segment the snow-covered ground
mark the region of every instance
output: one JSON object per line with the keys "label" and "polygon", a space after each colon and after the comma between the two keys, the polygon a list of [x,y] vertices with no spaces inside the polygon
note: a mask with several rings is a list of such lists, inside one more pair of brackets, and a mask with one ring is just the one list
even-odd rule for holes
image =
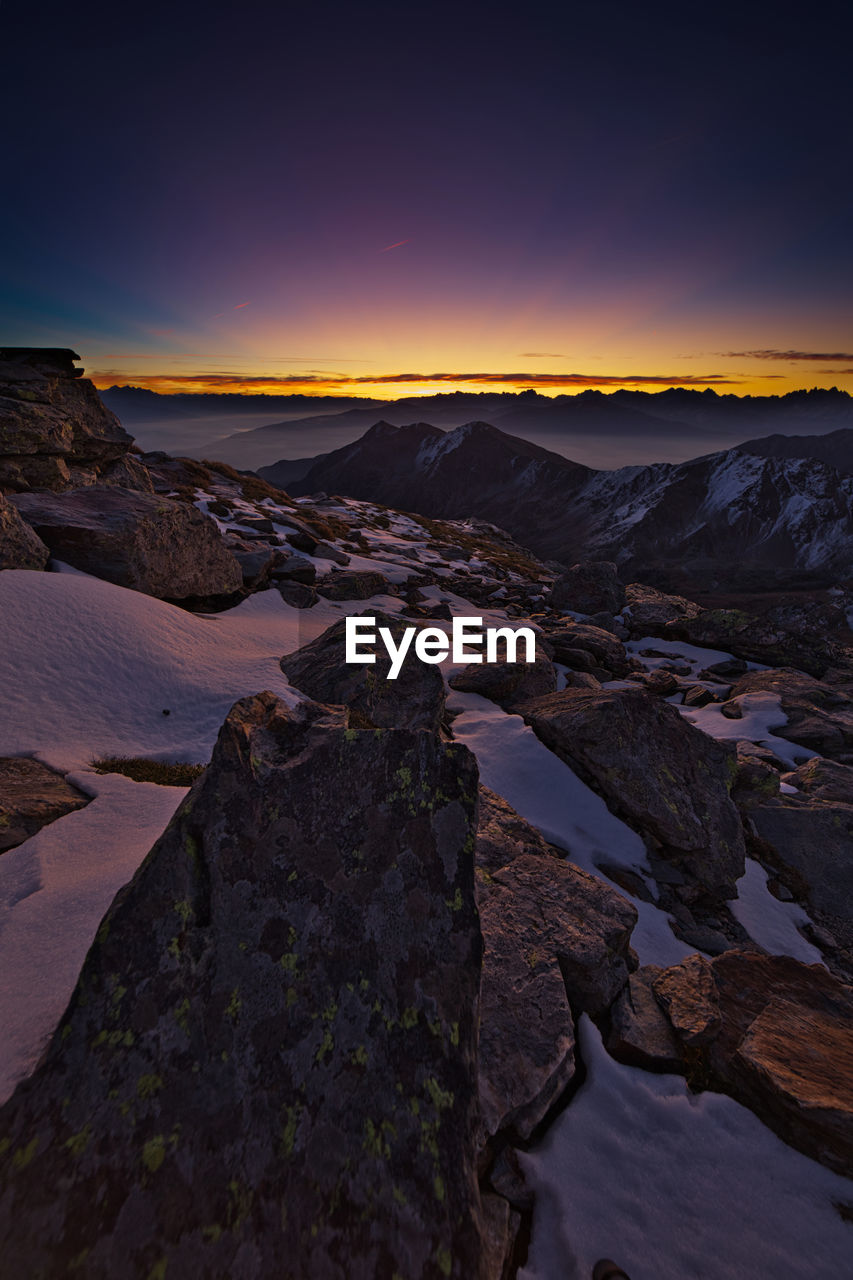
{"label": "snow-covered ground", "polygon": [[[476,694],[451,692],[447,707],[460,712],[453,723],[454,736],[476,754],[482,782],[503,797],[551,842],[565,849],[573,862],[604,879],[596,864],[603,860],[649,875],[642,838],[610,812],[602,798],[581,782],[567,765],[551,752],[522,720]],[[642,963],[675,964],[694,950],[676,938],[670,929],[667,916],[652,904],[635,900],[639,918],[631,939]]]}
{"label": "snow-covered ground", "polygon": [[749,1111],[730,1098],[710,1092],[692,1095],[681,1077],[653,1074],[617,1063],[606,1053],[597,1030],[584,1014],[580,1022],[580,1050],[588,1072],[585,1083],[534,1153],[521,1158],[536,1195],[530,1255],[519,1280],[589,1280],[595,1261],[606,1256],[623,1267],[632,1280],[840,1280],[851,1275],[853,1228],[842,1220],[832,1203],[853,1201],[853,1184],[787,1146]]}
{"label": "snow-covered ground", "polygon": [[[90,805],[59,820],[0,859],[0,1102],[8,1096],[17,1080],[33,1068],[70,996],[88,947],[113,896],[130,878],[165,827],[185,792],[94,772],[90,765],[98,757],[123,755],[205,764],[227,712],[239,697],[267,689],[292,702],[296,697],[278,666],[280,657],[310,640],[345,613],[360,610],[362,602],[321,602],[308,612],[287,605],[276,590],[256,594],[228,613],[201,617],[164,602],[79,573],[3,572],[0,576],[0,687],[3,691],[0,755],[30,755],[61,771],[94,799]],[[377,607],[398,611],[400,599],[380,596]]]}
{"label": "snow-covered ground", "polygon": [[[185,792],[93,772],[91,759],[106,754],[205,762],[226,713],[237,698],[266,688],[291,701],[296,697],[278,666],[281,656],[307,642],[344,614],[364,611],[367,601],[321,602],[308,611],[293,609],[274,591],[260,592],[227,613],[203,617],[83,574],[0,573],[0,686],[3,690],[0,755],[36,755],[95,797],[88,807],[62,818],[0,860],[0,1101],[35,1063],[60,1016],[103,913],[164,828]],[[527,1163],[538,1194],[526,1280],[586,1279],[597,1256],[614,1256],[635,1280],[718,1280],[739,1275],[777,1280],[830,1280],[848,1273],[852,1232],[831,1206],[832,1199],[853,1201],[853,1186],[788,1148],[747,1111],[717,1094],[690,1095],[681,1079],[650,1075],[612,1062],[591,1025],[581,1027],[587,1082]],[[600,861],[622,865],[649,877],[643,841],[538,740],[522,719],[473,694],[449,693],[455,736],[476,754],[482,779],[581,866],[597,875]],[[775,900],[758,863],[749,862],[732,910],[754,939],[769,950],[814,963],[821,956],[797,929],[808,919],[801,908]],[[715,705],[682,713],[712,736],[760,740],[791,764],[805,754],[783,739],[785,716],[772,695],[745,695],[742,720],[727,720]],[[378,569],[399,581],[436,557],[416,521],[400,516],[387,528],[364,530],[378,556],[355,557],[350,567]],[[635,902],[640,916],[632,941],[643,963],[674,964],[692,950],[673,936],[666,914],[651,903]],[[633,653],[652,647],[665,655],[642,659],[649,669],[680,656],[696,672],[729,654],[649,638],[628,646]],[[497,596],[488,610],[435,585],[425,597],[494,626],[507,622]],[[399,612],[400,598],[382,595],[368,602],[378,610]],[[319,572],[332,565],[319,556]]]}

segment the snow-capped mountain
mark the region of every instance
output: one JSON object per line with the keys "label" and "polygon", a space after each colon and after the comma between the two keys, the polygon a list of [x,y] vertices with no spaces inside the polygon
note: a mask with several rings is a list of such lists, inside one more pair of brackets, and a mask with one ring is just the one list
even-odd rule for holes
{"label": "snow-capped mountain", "polygon": [[819,457],[759,455],[759,444],[713,453],[687,462],[595,471],[482,422],[472,422],[447,433],[425,422],[399,428],[381,421],[357,441],[322,457],[292,488],[293,493],[338,492],[448,519],[473,516],[499,524],[543,556],[569,561],[590,556],[615,560],[627,573],[713,570],[727,576],[740,569],[844,576],[853,562],[853,478]]}

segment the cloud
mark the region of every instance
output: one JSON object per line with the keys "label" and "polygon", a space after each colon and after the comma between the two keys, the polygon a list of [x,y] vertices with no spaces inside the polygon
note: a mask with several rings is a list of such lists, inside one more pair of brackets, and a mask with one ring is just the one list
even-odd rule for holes
{"label": "cloud", "polygon": [[406,239],[386,246],[378,251],[384,253],[396,248],[404,245],[410,243],[410,240]]}
{"label": "cloud", "polygon": [[[233,311],[242,309],[250,305],[249,301],[234,305],[231,309]],[[210,318],[221,318],[230,313],[222,312],[220,313],[216,313]]]}
{"label": "cloud", "polygon": [[705,386],[713,384],[739,384],[739,381],[720,374],[667,376],[663,375],[590,375],[578,373],[547,373],[529,372],[509,373],[467,372],[460,373],[440,372],[431,374],[405,373],[378,375],[361,375],[347,378],[347,382],[380,384],[399,383],[430,383],[441,382],[454,383],[515,384],[529,386],[564,387],[630,386],[646,384],[668,386]]}
{"label": "cloud", "polygon": [[531,352],[526,352],[518,353],[520,358],[550,358],[559,359],[564,358],[562,353],[540,352],[533,351]]}
{"label": "cloud", "polygon": [[763,349],[746,351],[732,351],[716,353],[722,358],[747,358],[763,360],[806,361],[844,361],[853,360],[853,354],[841,352],[828,353],[824,352],[813,352],[793,350]]}
{"label": "cloud", "polygon": [[631,387],[698,387],[740,385],[740,381],[720,374],[671,376],[643,374],[627,375],[601,375],[544,373],[442,372],[427,374],[415,372],[356,375],[317,370],[288,374],[244,374],[237,370],[180,374],[125,375],[116,370],[99,370],[91,375],[96,384],[103,386],[124,383],[166,392],[195,391],[282,394],[304,389],[314,394],[339,394],[365,387],[417,386],[423,384],[456,386],[473,384],[483,388],[560,390]]}

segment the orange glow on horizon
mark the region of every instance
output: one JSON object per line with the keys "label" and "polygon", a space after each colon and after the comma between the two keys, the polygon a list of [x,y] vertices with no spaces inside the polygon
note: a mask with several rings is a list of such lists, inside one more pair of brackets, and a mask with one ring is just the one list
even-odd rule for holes
{"label": "orange glow on horizon", "polygon": [[705,375],[548,373],[464,373],[347,375],[343,374],[261,374],[205,372],[183,373],[136,373],[125,370],[95,369],[88,375],[100,390],[116,385],[137,387],[163,394],[221,394],[364,398],[384,401],[458,392],[481,393],[517,393],[530,390],[551,398],[592,389],[610,393],[621,388],[652,392],[681,387],[702,391],[708,388],[735,395],[780,395],[792,391],[817,387],[851,389],[853,370],[792,370],[791,374],[712,373]]}
{"label": "orange glow on horizon", "polygon": [[455,373],[346,376],[324,375],[289,375],[285,376],[205,373],[191,374],[141,374],[95,370],[89,375],[100,390],[116,385],[133,386],[165,394],[188,393],[206,394],[277,395],[342,396],[385,400],[457,392],[501,392],[516,393],[531,389],[550,397],[593,389],[612,391],[620,388],[658,390],[676,387],[689,387],[700,390],[711,387],[743,393],[747,379],[716,374],[705,376],[549,374],[461,374]]}

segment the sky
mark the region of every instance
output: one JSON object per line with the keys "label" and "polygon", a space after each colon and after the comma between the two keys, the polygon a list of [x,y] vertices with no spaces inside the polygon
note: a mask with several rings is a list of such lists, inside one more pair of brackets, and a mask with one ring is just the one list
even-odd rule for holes
{"label": "sky", "polygon": [[548,394],[624,386],[652,390],[681,384],[744,394],[779,394],[801,387],[853,387],[853,150],[850,143],[849,5],[592,3],[245,3],[9,6],[0,6],[0,38],[11,51],[0,87],[4,132],[0,218],[0,345],[73,346],[99,387],[128,383],[160,390],[272,391],[393,397],[435,391],[535,388]]}

